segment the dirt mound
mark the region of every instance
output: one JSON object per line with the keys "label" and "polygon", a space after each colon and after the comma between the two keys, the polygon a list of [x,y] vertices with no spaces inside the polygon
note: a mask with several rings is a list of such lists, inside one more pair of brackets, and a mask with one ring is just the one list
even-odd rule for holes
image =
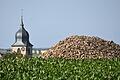
{"label": "dirt mound", "polygon": [[93,58],[91,59],[102,58],[109,58],[120,57],[120,45],[116,44],[112,41],[108,41],[100,38],[98,37],[83,36],[79,36],[75,35],[76,36],[72,36],[68,37],[64,40],[60,41],[54,46],[49,49],[47,53],[43,54],[42,56],[47,58],[48,57],[59,57],[77,59],[89,59]]}

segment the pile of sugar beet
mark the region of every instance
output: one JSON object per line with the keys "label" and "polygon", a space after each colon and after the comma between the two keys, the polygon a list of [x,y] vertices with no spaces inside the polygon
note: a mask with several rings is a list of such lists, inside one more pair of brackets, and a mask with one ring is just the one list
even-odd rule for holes
{"label": "pile of sugar beet", "polygon": [[42,57],[46,58],[53,57],[60,58],[75,59],[93,59],[108,58],[108,59],[113,58],[119,58],[120,56],[120,45],[117,44],[112,41],[109,41],[102,39],[101,38],[92,36],[93,37],[87,36],[81,36],[76,35],[68,37],[67,38],[63,40],[58,42],[55,46],[51,47],[46,53],[42,54]]}

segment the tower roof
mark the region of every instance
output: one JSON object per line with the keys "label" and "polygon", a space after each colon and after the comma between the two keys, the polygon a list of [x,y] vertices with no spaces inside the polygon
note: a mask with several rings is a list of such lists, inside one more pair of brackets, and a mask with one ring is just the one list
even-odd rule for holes
{"label": "tower roof", "polygon": [[33,46],[29,41],[29,33],[25,30],[23,20],[23,16],[21,16],[21,20],[20,29],[16,32],[15,39],[16,39],[14,45],[13,43],[12,47],[17,46]]}

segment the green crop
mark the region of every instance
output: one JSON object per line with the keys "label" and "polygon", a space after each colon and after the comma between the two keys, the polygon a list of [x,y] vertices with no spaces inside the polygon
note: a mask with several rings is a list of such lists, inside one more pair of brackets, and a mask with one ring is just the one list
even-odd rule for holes
{"label": "green crop", "polygon": [[51,58],[51,59],[33,58],[8,58],[6,59],[1,59],[0,62],[0,80],[67,80],[65,79],[70,80],[120,80],[120,59],[94,59],[96,60],[88,59],[79,60],[61,59]]}

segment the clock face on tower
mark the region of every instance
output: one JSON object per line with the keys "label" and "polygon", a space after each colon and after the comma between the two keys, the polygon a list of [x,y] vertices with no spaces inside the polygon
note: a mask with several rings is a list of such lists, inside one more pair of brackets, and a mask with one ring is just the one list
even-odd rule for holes
{"label": "clock face on tower", "polygon": [[21,50],[24,51],[25,49],[26,48],[22,47]]}

